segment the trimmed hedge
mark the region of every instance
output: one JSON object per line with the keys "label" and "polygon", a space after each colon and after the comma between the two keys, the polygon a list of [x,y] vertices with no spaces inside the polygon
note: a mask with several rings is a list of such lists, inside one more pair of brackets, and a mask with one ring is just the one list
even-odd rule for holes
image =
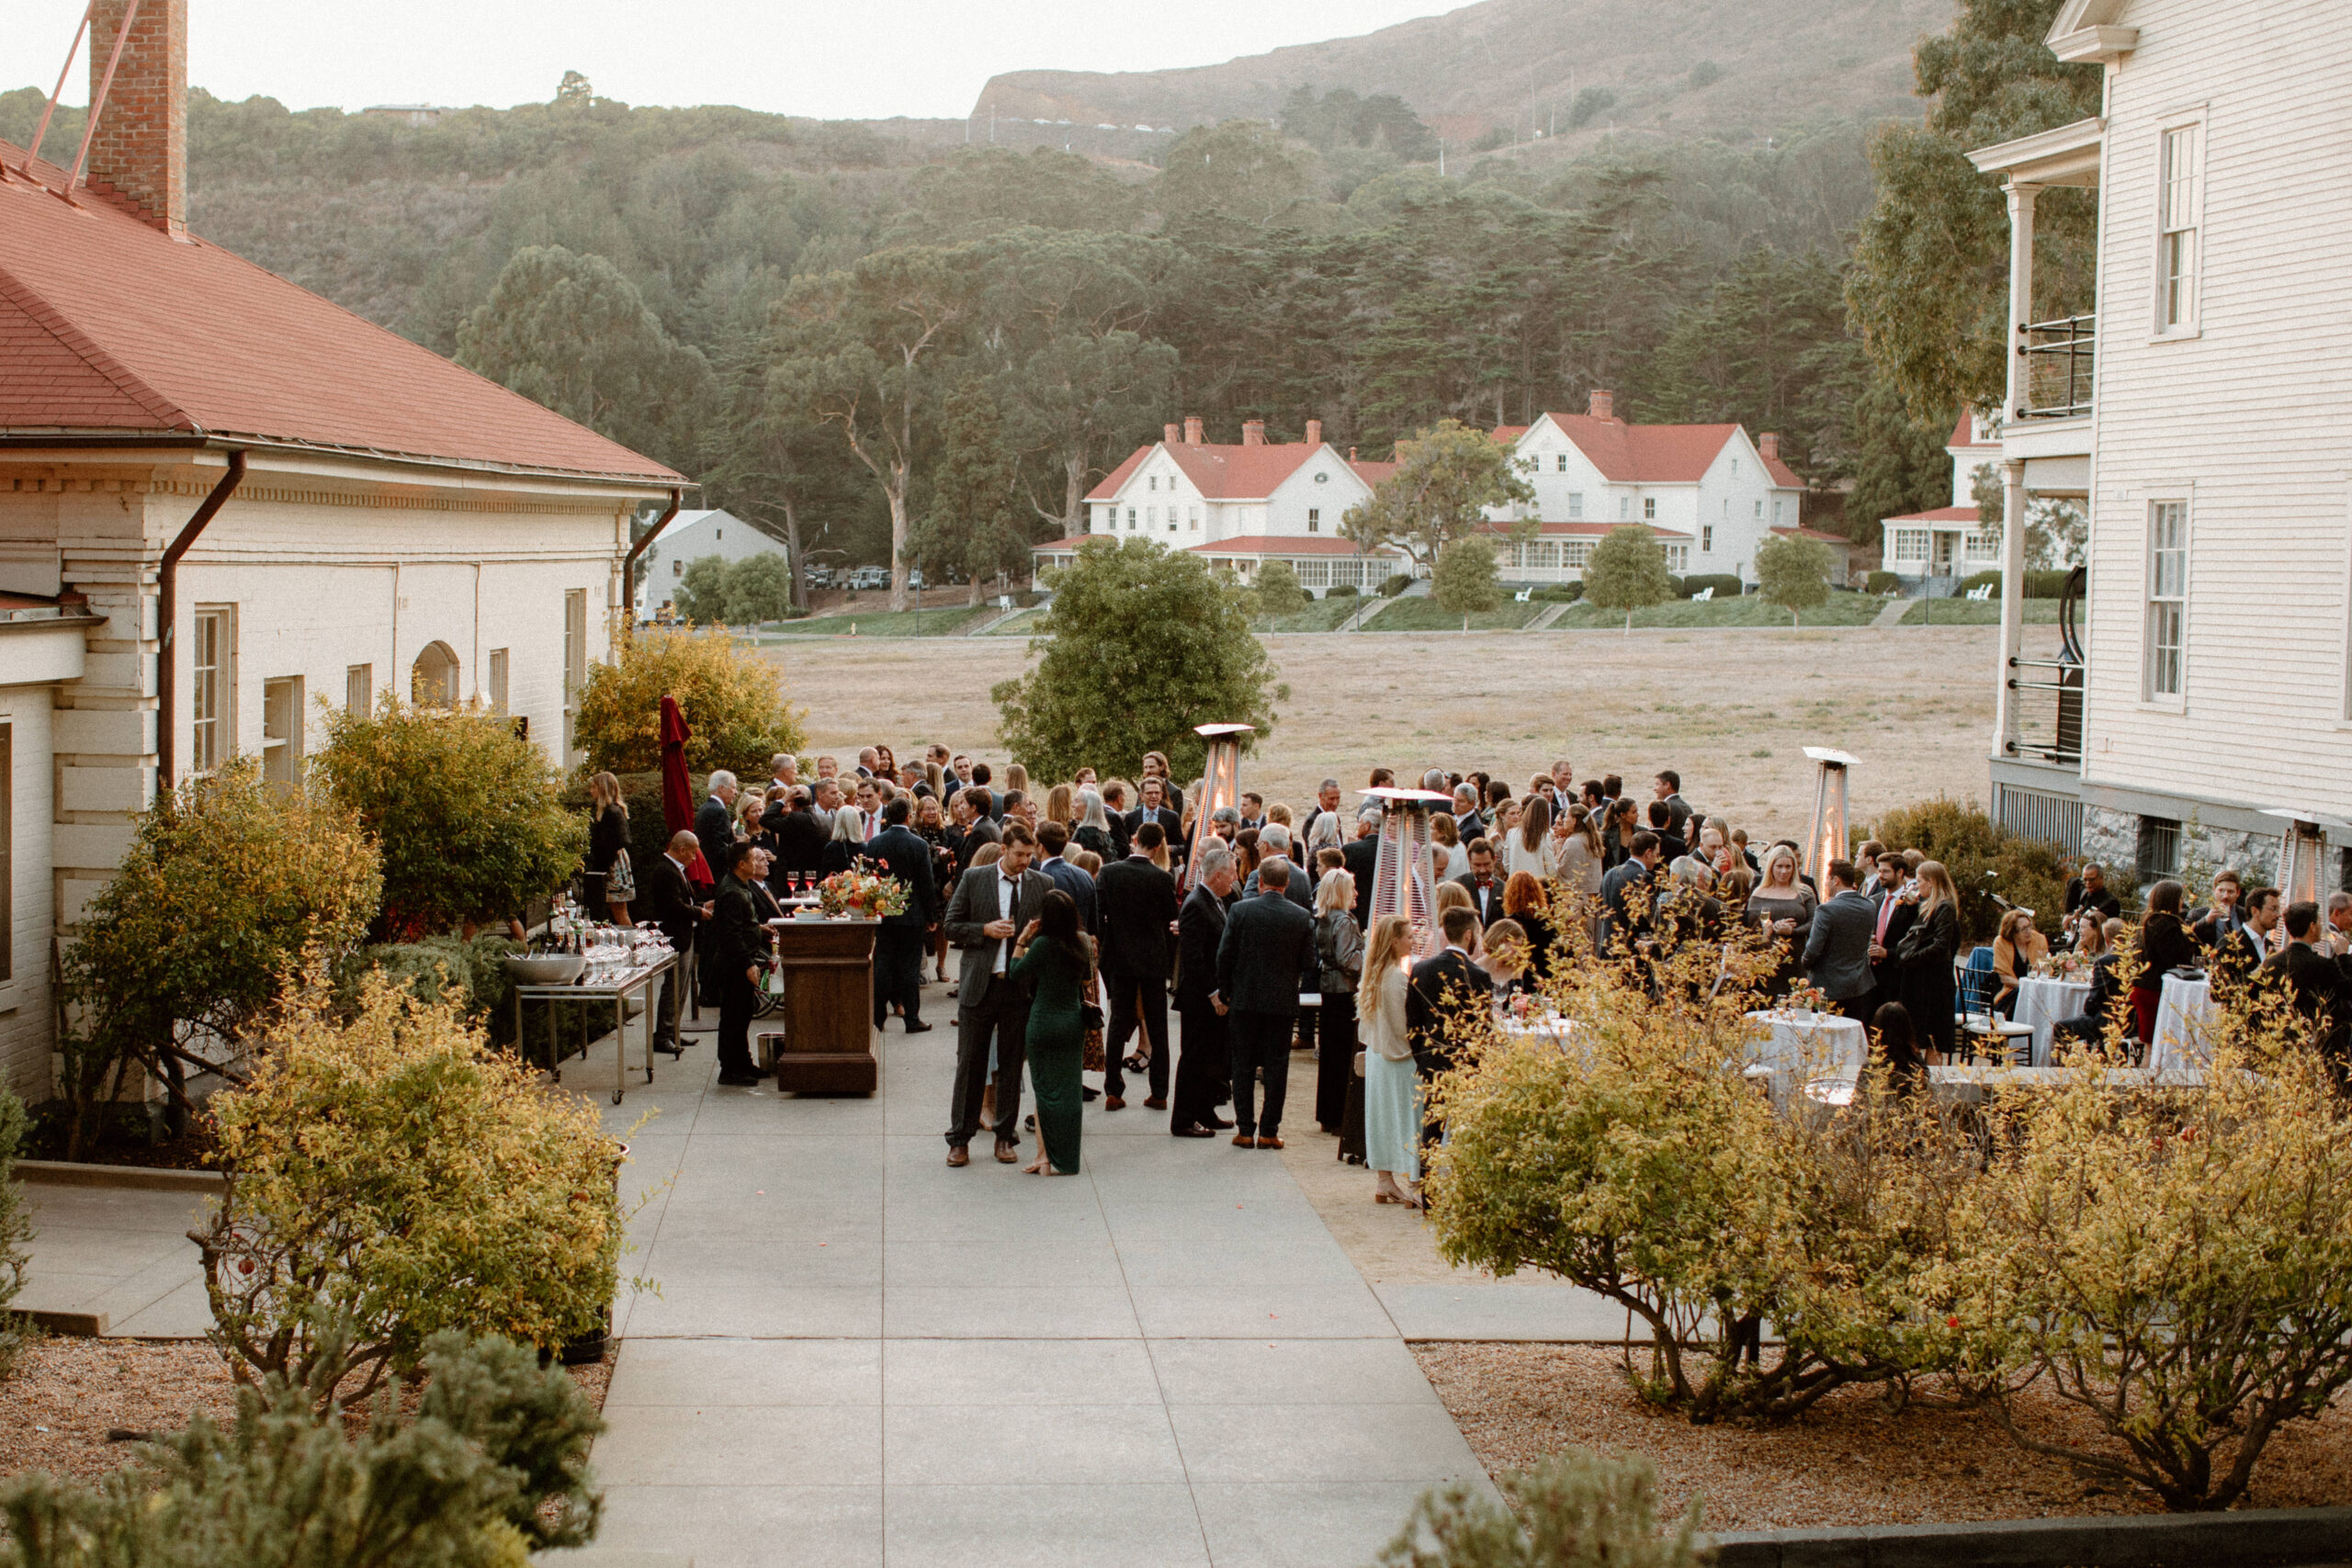
{"label": "trimmed hedge", "polygon": [[[2071,575],[2071,568],[2052,570],[2030,570],[2023,574],[2024,597],[2028,599],[2057,599],[2063,597],[2066,581]],[[1962,592],[1971,592],[1991,585],[1997,598],[2001,576],[1999,570],[1987,570],[1973,574],[1962,581],[1958,590]]]}
{"label": "trimmed hedge", "polygon": [[1400,572],[1392,575],[1380,586],[1379,592],[1385,598],[1395,598],[1403,593],[1411,584],[1414,580],[1411,574]]}
{"label": "trimmed hedge", "polygon": [[1720,573],[1716,574],[1693,574],[1683,579],[1683,598],[1691,598],[1712,587],[1717,599],[1739,597],[1745,590],[1742,581],[1737,574]]}
{"label": "trimmed hedge", "polygon": [[1357,598],[1360,594],[1360,589],[1355,584],[1337,584],[1326,590],[1324,598]]}
{"label": "trimmed hedge", "polygon": [[1574,604],[1583,599],[1584,584],[1578,581],[1561,584],[1551,584],[1536,588],[1532,594],[1532,602],[1554,604]]}
{"label": "trimmed hedge", "polygon": [[1869,573],[1865,582],[1865,592],[1873,594],[1882,595],[1900,591],[1903,580],[1895,572],[1880,570]]}

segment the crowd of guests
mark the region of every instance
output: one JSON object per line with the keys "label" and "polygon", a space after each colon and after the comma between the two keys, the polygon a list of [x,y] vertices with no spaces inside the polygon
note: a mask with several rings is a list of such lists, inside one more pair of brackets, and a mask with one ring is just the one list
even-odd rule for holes
{"label": "crowd of guests", "polygon": [[[1793,840],[1752,843],[1744,829],[1690,807],[1670,769],[1634,791],[1615,775],[1579,779],[1566,760],[1525,783],[1433,768],[1405,782],[1451,800],[1430,821],[1440,951],[1408,964],[1416,939],[1403,917],[1370,918],[1380,809],[1327,777],[1304,807],[1243,792],[1238,805],[1203,813],[1203,781],[1177,782],[1163,754],[1148,752],[1134,782],[1085,769],[1040,789],[1017,762],[1002,769],[937,744],[904,762],[877,744],[852,761],[777,755],[762,787],[714,773],[693,831],[674,835],[657,866],[635,869],[633,903],[612,913],[658,920],[680,948],[694,941],[704,993],[719,1005],[720,1083],[757,1082],[748,1045],[768,921],[826,874],[860,867],[904,884],[908,907],[881,922],[875,962],[874,1023],[920,1034],[925,966],[956,1000],[956,1057],[945,1140],[950,1166],[967,1166],[977,1141],[1000,1163],[1020,1164],[1024,1071],[1037,1144],[1024,1168],[1044,1176],[1078,1170],[1082,1103],[1124,1111],[1135,1087],[1173,1135],[1281,1150],[1293,1050],[1316,1052],[1313,1122],[1362,1145],[1378,1201],[1417,1205],[1427,1082],[1450,1066],[1460,1020],[1539,984],[1570,948],[1560,921],[1579,922],[1591,951],[1628,954],[1752,933],[1770,953],[1770,998],[1809,986],[1834,1010],[1862,1021],[1900,1083],[1956,1055],[1960,897],[1946,866],[1918,852],[1871,842],[1808,876]],[[2094,1038],[2119,1004],[2145,1041],[2163,974],[2190,963],[2278,973],[2315,1008],[2352,1016],[2352,897],[2338,895],[2324,917],[2223,874],[2210,908],[2184,913],[2179,883],[2158,883],[2134,931],[2094,864],[2069,886],[2059,945],[2090,962],[2091,1003],[2062,1031]],[[1991,1012],[2013,1010],[2018,984],[2052,949],[2028,910],[2009,911],[1993,944]],[[627,830],[616,783],[599,777],[589,871],[607,878]],[[2118,994],[2116,954],[2127,942],[2144,962],[2128,997]],[[1361,1080],[1361,1134],[1351,1121],[1351,1080]],[[1395,771],[1376,768],[1363,788],[1395,786]]]}

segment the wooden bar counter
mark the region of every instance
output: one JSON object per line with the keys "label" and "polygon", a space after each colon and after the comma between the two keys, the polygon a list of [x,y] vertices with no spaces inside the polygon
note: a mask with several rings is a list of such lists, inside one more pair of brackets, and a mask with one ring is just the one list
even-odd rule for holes
{"label": "wooden bar counter", "polygon": [[791,1092],[873,1094],[878,1087],[878,1065],[872,1050],[873,960],[879,920],[868,919],[789,919],[771,921],[784,985],[783,1030],[775,1055],[777,1089]]}

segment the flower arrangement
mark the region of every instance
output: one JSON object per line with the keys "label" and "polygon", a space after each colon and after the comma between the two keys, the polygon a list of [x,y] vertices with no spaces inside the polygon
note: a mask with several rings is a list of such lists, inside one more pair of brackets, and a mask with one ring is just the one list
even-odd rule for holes
{"label": "flower arrangement", "polygon": [[1782,1007],[1789,1010],[1818,1013],[1830,1010],[1830,1000],[1824,990],[1813,984],[1800,984],[1792,987],[1783,999]]}
{"label": "flower arrangement", "polygon": [[2059,953],[2033,964],[2031,973],[2035,977],[2075,981],[2088,974],[2092,966],[2090,961],[2075,953]]}
{"label": "flower arrangement", "polygon": [[826,877],[818,886],[821,908],[826,916],[876,919],[904,913],[909,904],[909,891],[906,885],[895,879],[856,870],[845,870]]}

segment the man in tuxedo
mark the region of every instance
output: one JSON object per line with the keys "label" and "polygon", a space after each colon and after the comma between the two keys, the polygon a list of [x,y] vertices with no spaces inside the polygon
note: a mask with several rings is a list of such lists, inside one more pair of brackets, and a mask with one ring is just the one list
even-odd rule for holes
{"label": "man in tuxedo", "polygon": [[1857,868],[1849,862],[1838,859],[1826,867],[1830,896],[1815,911],[1802,960],[1804,970],[1844,1016],[1867,1023],[1869,1004],[1878,985],[1869,953],[1878,917],[1878,908],[1857,889]]}
{"label": "man in tuxedo", "polygon": [[1132,844],[1126,803],[1127,790],[1123,781],[1114,780],[1105,782],[1100,792],[1103,802],[1105,818],[1113,847],[1113,863],[1125,860],[1132,851]]}
{"label": "man in tuxedo", "polygon": [[695,903],[686,872],[699,846],[694,833],[682,829],[672,836],[663,852],[640,873],[637,916],[662,931],[678,957],[661,983],[653,1026],[653,1048],[682,1055],[684,1045],[677,1030],[677,978],[690,962],[699,922],[710,916],[711,905]]}
{"label": "man in tuxedo", "polygon": [[1175,1068],[1170,1132],[1176,1136],[1206,1137],[1232,1124],[1215,1114],[1230,1055],[1227,1006],[1218,989],[1217,963],[1227,919],[1225,899],[1237,882],[1234,854],[1223,846],[1212,845],[1204,852],[1199,879],[1185,898],[1178,917],[1179,961],[1175,998],[1182,1024],[1182,1056]]}
{"label": "man in tuxedo", "polygon": [[1903,939],[1917,917],[1917,903],[1902,897],[1910,871],[1903,852],[1889,850],[1879,860],[1879,886],[1872,938],[1867,953],[1872,964],[1874,986],[1867,1005],[1873,1018],[1879,1006],[1900,998],[1899,967],[1894,956]]}
{"label": "man in tuxedo", "polygon": [[1482,928],[1503,917],[1504,879],[1498,874],[1493,845],[1485,838],[1476,838],[1467,842],[1468,869],[1452,880],[1471,893],[1474,909]]}
{"label": "man in tuxedo", "polygon": [[968,1144],[979,1127],[982,1097],[989,1083],[989,1044],[993,1035],[997,1053],[995,1158],[1008,1165],[1018,1161],[1019,1104],[1030,998],[1027,989],[1006,974],[1014,940],[1041,912],[1054,881],[1030,868],[1035,840],[1024,825],[1008,822],[1002,829],[1002,854],[993,865],[975,867],[961,878],[941,922],[950,944],[962,950],[958,977],[958,1043],[947,1142],[950,1167],[968,1165]]}
{"label": "man in tuxedo", "polygon": [[715,877],[722,878],[728,874],[729,848],[734,838],[732,808],[739,793],[737,777],[731,773],[721,769],[708,775],[708,796],[696,811],[694,831]]}
{"label": "man in tuxedo", "polygon": [[2244,924],[2221,938],[2215,946],[2212,963],[2215,979],[2240,987],[2279,951],[2282,940],[2280,930],[2281,900],[2277,889],[2259,886],[2245,894],[2242,903]]}
{"label": "man in tuxedo", "polygon": [[[1471,956],[1483,925],[1472,911],[1456,907],[1445,910],[1441,922],[1445,946],[1438,954],[1419,961],[1411,967],[1406,1006],[1407,1038],[1412,1048],[1417,1072],[1425,1084],[1453,1066],[1462,1036],[1491,1005],[1492,980]],[[1441,1126],[1433,1117],[1424,1124],[1424,1143],[1434,1143]]]}
{"label": "man in tuxedo", "polygon": [[1302,841],[1309,836],[1317,819],[1326,814],[1336,814],[1340,807],[1341,796],[1340,785],[1336,778],[1325,778],[1318,786],[1317,807],[1310,811],[1300,828]]}
{"label": "man in tuxedo", "polygon": [[719,988],[718,1083],[726,1087],[748,1087],[760,1081],[750,1053],[749,1027],[756,1007],[761,962],[767,953],[766,937],[751,884],[757,876],[754,863],[759,852],[750,840],[737,840],[725,850],[729,869],[718,885],[711,924],[712,964]]}
{"label": "man in tuxedo", "polygon": [[972,764],[971,785],[988,793],[989,804],[987,814],[990,821],[1001,823],[1002,817],[1003,795],[993,787],[991,767],[984,761],[977,761]]}
{"label": "man in tuxedo", "polygon": [[2286,944],[2266,960],[2259,971],[2264,982],[2282,987],[2294,1010],[2313,1027],[2314,1043],[2324,1055],[2341,1083],[2347,1075],[2347,1036],[2352,1031],[2352,960],[2335,957],[2318,945],[2324,938],[2317,903],[2301,900],[2286,909],[2282,921]]}
{"label": "man in tuxedo", "polygon": [[774,804],[763,816],[762,827],[776,840],[776,872],[786,874],[814,874],[821,870],[823,848],[829,827],[820,822],[814,811],[809,793],[805,786],[796,786],[787,799]]}
{"label": "man in tuxedo", "polygon": [[920,997],[926,933],[938,909],[931,846],[909,829],[910,797],[901,795],[882,807],[883,828],[869,843],[867,853],[876,871],[906,886],[910,895],[905,911],[884,917],[877,930],[874,971],[874,1011],[876,1030],[883,1029],[890,1002],[901,1005],[906,1033],[927,1032],[933,1026],[920,1020]]}
{"label": "man in tuxedo", "polygon": [[1091,936],[1100,936],[1100,914],[1094,878],[1064,858],[1070,834],[1068,824],[1050,819],[1039,823],[1035,829],[1040,853],[1039,869],[1053,880],[1054,884],[1070,896],[1078,910],[1080,930]]}
{"label": "man in tuxedo", "polygon": [[1670,807],[1663,800],[1652,800],[1647,810],[1650,830],[1659,838],[1662,863],[1670,866],[1672,863],[1689,853],[1689,847],[1685,839],[1676,830],[1677,825]]}
{"label": "man in tuxedo", "polygon": [[1566,758],[1554,761],[1549,773],[1553,809],[1555,819],[1565,814],[1568,807],[1577,803],[1578,796],[1572,761]]}
{"label": "man in tuxedo", "polygon": [[[1216,958],[1216,989],[1229,1013],[1236,1131],[1236,1147],[1282,1149],[1279,1128],[1285,1100],[1289,1048],[1297,1025],[1301,976],[1314,958],[1314,916],[1290,898],[1291,863],[1277,853],[1264,861],[1259,870],[1260,893],[1237,904],[1227,915]],[[1261,1068],[1263,1072],[1264,1102],[1261,1117],[1255,1093]]]}
{"label": "man in tuxedo", "polygon": [[1612,958],[1651,930],[1656,893],[1652,875],[1660,860],[1657,836],[1644,830],[1631,836],[1628,857],[1604,874],[1601,892],[1604,909],[1600,951]]}
{"label": "man in tuxedo", "polygon": [[1343,867],[1351,874],[1356,890],[1355,917],[1359,930],[1368,930],[1377,866],[1379,811],[1368,808],[1358,816],[1355,825],[1356,837],[1342,846]]}
{"label": "man in tuxedo", "polygon": [[958,879],[971,869],[972,862],[985,844],[1001,842],[1001,831],[988,815],[991,797],[984,787],[975,786],[957,793],[954,797],[951,807],[961,826],[961,837],[953,840]]}
{"label": "man in tuxedo", "polygon": [[1152,862],[1149,852],[1164,842],[1159,824],[1149,822],[1138,829],[1131,856],[1105,866],[1096,882],[1101,924],[1100,965],[1108,998],[1104,1088],[1106,1111],[1125,1108],[1123,1059],[1129,1041],[1140,1028],[1149,1048],[1147,1109],[1164,1110],[1170,1084],[1166,994],[1180,916],[1175,878]]}
{"label": "man in tuxedo", "polygon": [[1157,776],[1147,776],[1139,786],[1140,806],[1126,816],[1125,824],[1131,840],[1136,830],[1146,821],[1156,821],[1161,826],[1165,842],[1170,847],[1171,855],[1182,843],[1180,813],[1165,805],[1167,785]]}
{"label": "man in tuxedo", "polygon": [[1180,823],[1184,802],[1182,790],[1170,774],[1168,761],[1164,754],[1157,751],[1148,751],[1144,757],[1140,768],[1145,781],[1158,780],[1161,787],[1163,805],[1177,815]]}

